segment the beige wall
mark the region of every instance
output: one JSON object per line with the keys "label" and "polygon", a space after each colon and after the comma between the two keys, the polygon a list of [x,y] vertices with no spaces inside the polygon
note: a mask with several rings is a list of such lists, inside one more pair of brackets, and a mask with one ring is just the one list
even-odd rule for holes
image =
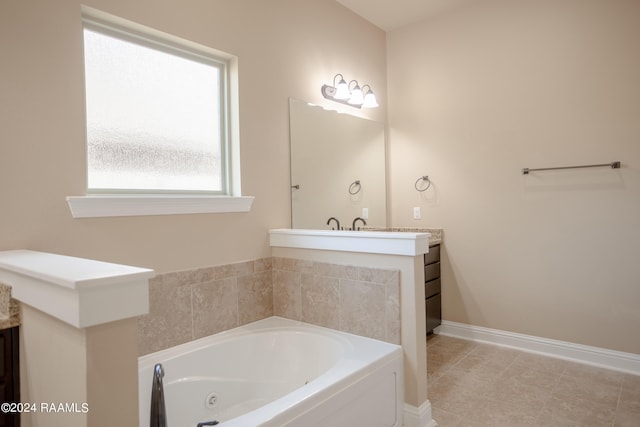
{"label": "beige wall", "polygon": [[379,121],[386,120],[385,34],[332,0],[273,0],[269,1],[227,0],[206,1],[192,0],[160,2],[148,0],[86,0],[86,5],[150,27],[236,55],[239,61],[241,160],[243,194],[256,196],[251,213],[165,216],[73,220],[64,197],[83,194],[85,190],[85,159],[81,9],[80,0],[5,0],[0,3],[0,52],[1,56],[0,105],[0,250],[25,248],[153,268],[160,272],[180,270],[205,265],[215,265],[270,256],[267,229],[290,226],[289,132],[288,97],[327,105],[320,93],[320,85],[331,82],[336,73],[370,83],[376,93],[382,108],[358,113]]}
{"label": "beige wall", "polygon": [[[448,320],[640,354],[640,263],[638,259],[640,235],[640,3],[636,0],[552,0],[530,1],[489,0],[469,2],[465,5],[388,35],[388,75],[390,142],[391,218],[392,225],[444,227],[443,316]],[[621,170],[595,169],[521,175],[520,168],[599,163],[621,160]],[[421,195],[412,187],[417,177],[430,175],[434,187]],[[422,221],[412,220],[412,207],[422,207]]]}

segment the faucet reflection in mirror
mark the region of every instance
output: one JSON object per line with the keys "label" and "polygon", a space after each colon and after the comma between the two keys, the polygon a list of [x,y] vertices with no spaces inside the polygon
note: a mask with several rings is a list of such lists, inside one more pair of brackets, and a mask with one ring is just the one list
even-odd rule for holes
{"label": "faucet reflection in mirror", "polygon": [[[326,84],[321,87],[322,94],[325,98],[358,108],[374,108],[379,106],[370,85],[366,84],[361,88],[356,80],[352,80],[347,84],[342,74],[335,74],[333,81],[333,86],[326,85]],[[336,85],[336,83],[338,76],[340,79]]]}

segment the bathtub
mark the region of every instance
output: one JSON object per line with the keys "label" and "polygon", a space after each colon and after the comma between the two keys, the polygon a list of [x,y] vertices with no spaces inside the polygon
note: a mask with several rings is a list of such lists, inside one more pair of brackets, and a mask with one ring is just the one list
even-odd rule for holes
{"label": "bathtub", "polygon": [[139,358],[139,418],[141,427],[149,427],[151,391],[154,364],[161,363],[164,369],[163,383],[168,427],[196,427],[197,423],[215,420],[223,427],[284,426],[293,427],[338,426],[402,426],[403,390],[402,351],[400,346],[278,317],[271,317],[244,326],[144,356]]}

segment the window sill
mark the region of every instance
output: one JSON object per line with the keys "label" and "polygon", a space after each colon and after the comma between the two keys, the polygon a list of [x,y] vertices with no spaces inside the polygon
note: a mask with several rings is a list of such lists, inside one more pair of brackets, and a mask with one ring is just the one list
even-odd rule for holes
{"label": "window sill", "polygon": [[229,196],[175,195],[92,195],[90,196],[68,196],[67,200],[73,218],[85,218],[158,215],[246,212],[250,211],[254,198],[250,196],[233,197]]}

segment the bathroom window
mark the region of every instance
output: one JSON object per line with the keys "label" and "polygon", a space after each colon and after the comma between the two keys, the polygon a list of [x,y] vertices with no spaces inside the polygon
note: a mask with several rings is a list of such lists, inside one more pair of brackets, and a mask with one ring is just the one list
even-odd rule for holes
{"label": "bathroom window", "polygon": [[192,52],[173,45],[113,30],[86,22],[84,29],[88,182],[89,192],[182,192],[189,191],[226,194],[226,128],[225,87],[226,61],[211,56]]}
{"label": "bathroom window", "polygon": [[[177,196],[178,202],[184,204],[188,197],[189,212],[158,212],[163,213],[199,213],[193,206],[193,200],[215,197],[214,202],[240,196],[237,136],[237,84],[235,80],[235,57],[118,18],[104,19],[105,14],[93,12],[83,15],[87,154],[87,194],[94,197],[89,201],[103,203],[111,196],[125,196],[118,199],[120,205],[133,203],[136,195],[145,200],[141,204],[166,206],[171,197]],[[234,212],[239,200],[233,200],[234,206],[208,210],[214,212]],[[69,202],[72,212],[76,218],[73,205],[88,202],[71,196]],[[162,203],[149,203],[151,197],[162,198]]]}

